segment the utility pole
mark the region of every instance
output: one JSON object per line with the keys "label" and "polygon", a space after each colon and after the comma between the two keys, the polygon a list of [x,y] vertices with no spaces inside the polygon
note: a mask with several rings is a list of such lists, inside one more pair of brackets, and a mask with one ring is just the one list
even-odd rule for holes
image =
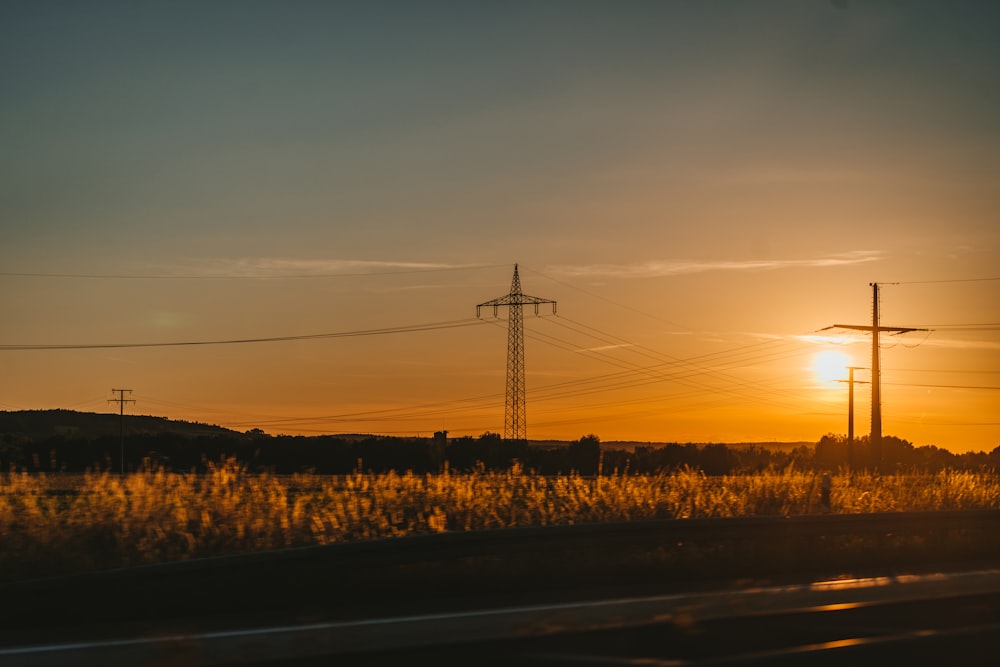
{"label": "utility pole", "polygon": [[880,332],[889,332],[896,334],[927,330],[917,328],[881,326],[879,322],[879,283],[873,282],[869,284],[873,289],[872,316],[872,322],[871,326],[863,325],[856,325],[836,324],[824,329],[840,328],[872,332],[872,356],[871,371],[872,375],[871,418],[871,432],[870,437],[875,469],[880,468],[882,461],[882,430],[880,388],[880,359],[879,336]]}
{"label": "utility pole", "polygon": [[118,398],[114,399],[108,399],[108,403],[117,402],[120,407],[120,430],[121,452],[121,474],[124,475],[125,469],[125,456],[124,423],[124,407],[125,403],[136,403],[135,399],[125,399],[124,395],[127,391],[130,395],[133,389],[112,389],[112,392],[118,393]]}
{"label": "utility pole", "polygon": [[[848,470],[853,473],[854,465],[854,386],[855,382],[854,375],[854,371],[864,367],[848,366],[849,376],[848,380],[839,380],[842,382],[847,382],[849,386],[848,436],[847,449]],[[856,381],[863,384],[867,384],[866,382]]]}
{"label": "utility pole", "polygon": [[517,265],[515,264],[510,293],[477,305],[475,310],[478,318],[483,307],[492,307],[495,318],[501,306],[507,306],[509,310],[505,407],[504,440],[526,441],[525,400],[524,341],[522,310],[522,305],[533,305],[537,316],[540,304],[552,304],[552,313],[556,313],[556,301],[522,294]]}

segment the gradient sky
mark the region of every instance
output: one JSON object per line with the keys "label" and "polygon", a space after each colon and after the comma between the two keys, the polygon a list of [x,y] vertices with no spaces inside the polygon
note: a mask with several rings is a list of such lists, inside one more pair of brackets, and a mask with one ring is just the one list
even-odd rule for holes
{"label": "gradient sky", "polygon": [[[847,433],[847,389],[843,383],[821,381],[811,367],[816,354],[839,350],[856,366],[870,366],[869,341],[861,332],[817,331],[835,323],[870,324],[872,281],[888,283],[881,291],[882,324],[935,329],[889,338],[883,352],[883,433],[961,451],[1000,447],[1000,4],[990,1],[583,2],[31,2],[4,1],[0,13],[0,409],[66,408],[113,412],[111,388],[133,388],[131,411],[276,433],[478,434],[502,430],[507,325],[487,312],[476,322],[475,305],[507,293],[516,261],[525,293],[558,300],[558,316],[525,317],[529,438],[677,441],[818,440],[824,433]],[[353,332],[367,335],[252,343],[128,348],[14,349],[24,345],[224,341]],[[856,387],[856,433],[869,432],[869,385]]]}

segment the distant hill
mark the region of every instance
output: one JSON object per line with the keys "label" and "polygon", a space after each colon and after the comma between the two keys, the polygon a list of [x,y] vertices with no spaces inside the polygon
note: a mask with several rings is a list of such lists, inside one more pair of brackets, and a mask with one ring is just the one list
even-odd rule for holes
{"label": "distant hill", "polygon": [[[60,435],[70,438],[92,438],[102,436],[117,436],[120,432],[120,415],[116,413],[103,413],[83,412],[61,409],[44,410],[0,411],[0,436],[7,434],[31,440],[40,440]],[[241,437],[244,433],[219,426],[146,415],[131,415],[125,414],[126,436],[169,434],[187,437],[202,436],[222,436]],[[755,443],[720,443],[732,448],[739,449],[755,446],[777,451],[790,451],[800,446],[814,446],[815,442],[759,442]],[[606,450],[634,451],[636,447],[663,447],[667,442],[611,441],[601,441],[602,448]],[[541,440],[531,440],[530,445],[537,447],[559,448],[568,446],[573,441]],[[383,437],[373,434],[335,434],[339,440],[355,441]],[[701,447],[711,443],[691,443]]]}
{"label": "distant hill", "polygon": [[[120,434],[121,416],[115,413],[96,413],[54,409],[47,410],[0,411],[0,434],[9,434],[35,439],[41,439],[59,435],[70,437],[94,437]],[[126,434],[173,434],[191,437],[196,436],[238,435],[239,432],[214,425],[142,415],[125,415]]]}

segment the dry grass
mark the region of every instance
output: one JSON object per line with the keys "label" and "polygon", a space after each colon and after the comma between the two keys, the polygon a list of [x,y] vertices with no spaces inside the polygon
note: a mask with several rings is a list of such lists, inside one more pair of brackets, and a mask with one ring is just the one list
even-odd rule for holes
{"label": "dry grass", "polygon": [[[198,475],[149,470],[123,477],[107,472],[71,476],[16,473],[0,474],[0,579],[6,580],[215,555],[446,531],[644,519],[804,514],[819,511],[820,483],[816,473],[790,470],[709,478],[693,470],[654,475],[585,478],[576,475],[543,477],[516,469],[505,472],[444,473],[431,475],[359,473],[345,477],[307,475],[281,476],[251,473],[232,461],[223,462]],[[833,476],[832,511],[848,513],[888,511],[1000,508],[1000,481],[995,474],[950,471],[932,475],[875,476],[867,474]]]}

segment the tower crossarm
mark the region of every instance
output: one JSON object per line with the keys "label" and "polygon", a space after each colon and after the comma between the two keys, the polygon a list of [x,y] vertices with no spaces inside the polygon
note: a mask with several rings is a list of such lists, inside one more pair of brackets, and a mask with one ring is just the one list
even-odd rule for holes
{"label": "tower crossarm", "polygon": [[929,329],[923,328],[899,327],[881,326],[875,327],[868,325],[858,325],[837,324],[821,329],[821,331],[837,328],[871,332],[874,330],[881,332],[904,333],[918,331],[929,331]]}
{"label": "tower crossarm", "polygon": [[498,316],[498,311],[501,306],[513,306],[534,305],[535,315],[539,314],[539,307],[544,304],[552,304],[552,314],[556,313],[557,302],[553,300],[517,293],[519,294],[509,294],[476,305],[476,313],[477,317],[481,317],[481,309],[485,307],[492,307],[494,317]]}

